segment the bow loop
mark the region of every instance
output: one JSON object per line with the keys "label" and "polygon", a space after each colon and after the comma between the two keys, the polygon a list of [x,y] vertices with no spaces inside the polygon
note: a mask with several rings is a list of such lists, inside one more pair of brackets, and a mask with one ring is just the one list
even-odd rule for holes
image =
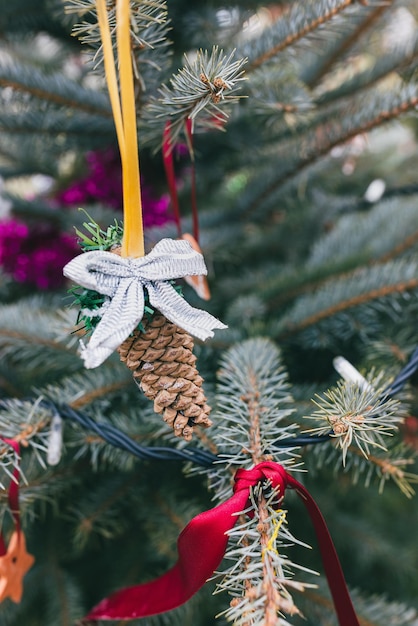
{"label": "bow loop", "polygon": [[203,256],[192,248],[188,241],[180,240],[162,239],[147,256],[136,258],[128,258],[104,251],[90,251],[76,257],[64,267],[64,275],[86,288],[111,298],[110,302],[94,313],[101,318],[87,346],[83,346],[81,354],[87,368],[97,367],[134,331],[144,314],[144,290],[148,292],[151,304],[172,322],[202,340],[213,336],[213,329],[227,327],[205,311],[193,308],[182,298],[168,281],[176,278],[207,273]]}
{"label": "bow loop", "polygon": [[[277,491],[276,505],[278,506],[284,496],[286,488],[289,483],[287,473],[281,465],[273,462],[266,461],[261,463],[249,470],[242,469],[238,469],[235,475],[233,490],[235,494],[245,490],[249,493],[250,488],[266,480],[270,482],[272,487]],[[251,518],[253,514],[251,511],[248,514]],[[248,498],[246,508],[248,508],[249,502]]]}
{"label": "bow loop", "polygon": [[97,250],[83,253],[70,261],[63,269],[64,275],[87,289],[94,290],[104,295],[113,296],[117,289],[119,283],[122,278],[127,278],[131,273],[126,259],[110,252]]}
{"label": "bow loop", "polygon": [[274,462],[266,461],[260,463],[250,470],[238,469],[234,479],[235,483],[233,489],[235,493],[243,489],[248,489],[251,487],[264,480],[270,481],[273,488],[277,489],[277,487],[282,495],[283,495],[288,483],[287,477],[288,475],[282,466]]}

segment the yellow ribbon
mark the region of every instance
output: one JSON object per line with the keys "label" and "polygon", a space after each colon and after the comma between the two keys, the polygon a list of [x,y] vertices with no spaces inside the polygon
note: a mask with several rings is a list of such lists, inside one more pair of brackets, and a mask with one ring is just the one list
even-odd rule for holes
{"label": "yellow ribbon", "polygon": [[262,551],[262,558],[264,558],[267,552],[275,552],[278,556],[278,551],[275,544],[281,527],[286,520],[286,511],[281,509],[277,512],[280,514],[279,520],[273,520],[274,530],[271,537],[269,539],[268,543]]}
{"label": "yellow ribbon", "polygon": [[125,257],[140,257],[145,255],[144,244],[138,150],[134,86],[131,54],[130,35],[130,0],[117,0],[116,11],[116,31],[119,68],[120,98],[109,23],[105,0],[96,0],[97,13],[103,48],[105,73],[112,109],[121,157],[122,167],[123,197],[124,230],[121,255]]}

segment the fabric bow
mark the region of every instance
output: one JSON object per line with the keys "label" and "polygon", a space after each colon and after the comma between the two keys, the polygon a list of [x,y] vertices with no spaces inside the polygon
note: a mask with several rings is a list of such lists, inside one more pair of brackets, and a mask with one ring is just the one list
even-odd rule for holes
{"label": "fabric bow", "polygon": [[235,476],[234,494],[228,500],[209,510],[199,514],[189,522],[180,535],[177,542],[178,556],[177,563],[171,569],[158,579],[142,584],[123,589],[102,600],[85,618],[87,622],[99,620],[126,620],[147,617],[174,609],[187,601],[196,593],[219,566],[226,550],[229,532],[238,520],[238,514],[250,506],[250,488],[267,479],[277,491],[279,503],[283,498],[287,487],[295,489],[308,511],[316,533],[326,574],[336,610],[340,626],[359,626],[359,622],[354,611],[337,554],[323,517],[316,503],[305,487],[300,483],[279,464],[271,461],[261,463],[249,470],[239,469]]}
{"label": "fabric bow", "polygon": [[147,256],[136,258],[122,257],[107,251],[94,251],[83,253],[72,260],[64,268],[64,275],[84,287],[98,292],[108,297],[105,303],[93,314],[102,317],[94,331],[87,346],[82,345],[82,357],[87,368],[94,368],[100,365],[134,330],[144,315],[144,289],[147,290],[150,304],[163,314],[169,320],[201,340],[212,337],[214,328],[227,328],[224,324],[207,312],[190,306],[176,291],[168,281],[177,278],[207,273],[203,256],[194,250],[188,242],[182,240],[162,239]]}

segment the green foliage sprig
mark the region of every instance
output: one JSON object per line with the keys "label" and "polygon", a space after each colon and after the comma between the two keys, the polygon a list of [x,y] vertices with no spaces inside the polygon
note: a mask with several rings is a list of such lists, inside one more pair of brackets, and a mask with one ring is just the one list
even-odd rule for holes
{"label": "green foliage sprig", "polygon": [[[84,209],[79,209],[84,212],[90,220],[82,223],[86,233],[75,227],[75,231],[78,238],[78,243],[83,252],[98,250],[106,251],[121,245],[123,230],[122,223],[115,218],[114,223],[104,230],[99,225]],[[107,298],[98,292],[77,286],[72,286],[69,291],[73,298],[73,303],[80,309],[78,314],[76,323],[78,327],[77,330],[83,329],[87,334],[91,334],[99,322],[101,317],[99,313],[95,314],[95,311],[99,311]]]}
{"label": "green foliage sprig", "polygon": [[[131,19],[130,38],[133,66],[135,77],[142,93],[156,91],[159,73],[167,71],[171,64],[171,43],[168,37],[170,29],[170,24],[167,14],[167,0],[135,0],[131,3]],[[103,56],[100,33],[97,17],[96,4],[93,0],[67,0],[66,9],[68,13],[76,14],[80,22],[73,27],[73,34],[79,38],[81,42],[90,48],[97,72],[104,73]],[[116,48],[116,2],[107,2],[109,23],[113,44]]]}
{"label": "green foliage sprig", "polygon": [[236,94],[239,84],[245,78],[243,69],[246,59],[233,60],[234,52],[227,54],[216,46],[210,51],[199,50],[194,59],[185,56],[184,66],[170,80],[170,85],[162,85],[159,91],[159,97],[153,98],[145,108],[142,117],[143,132],[148,132],[150,137],[155,135],[151,132],[154,127],[162,128],[167,120],[171,121],[172,127],[172,142],[179,133],[187,118],[191,119],[196,125],[196,119],[199,114],[198,123],[200,128],[221,128],[228,116],[224,105],[236,102],[243,97]]}
{"label": "green foliage sprig", "polygon": [[372,448],[386,449],[385,436],[391,435],[403,420],[406,411],[398,400],[383,396],[382,374],[373,377],[362,389],[357,383],[340,381],[335,388],[329,390],[314,400],[317,409],[309,418],[321,422],[321,425],[308,431],[319,435],[328,433],[331,428],[338,445],[342,450],[344,463],[349,447],[355,444],[366,457],[370,456]]}
{"label": "green foliage sprig", "polygon": [[[134,51],[140,50],[146,47],[153,48],[165,38],[166,33],[161,31],[161,26],[166,26],[167,20],[167,4],[165,0],[135,0],[131,5],[131,39]],[[83,42],[98,50],[99,60],[101,60],[101,37],[97,19],[96,4],[94,0],[67,0],[66,9],[67,13],[74,13],[84,21],[73,28],[73,34],[79,37]],[[111,32],[116,34],[116,3],[114,2],[108,13]]]}
{"label": "green foliage sprig", "polygon": [[123,224],[115,218],[114,223],[109,226],[105,231],[99,225],[84,209],[80,208],[79,210],[84,212],[90,221],[82,223],[86,232],[84,232],[79,229],[75,228],[75,231],[78,238],[78,242],[83,252],[95,250],[109,250],[121,244],[123,232]]}
{"label": "green foliage sprig", "polygon": [[[84,209],[80,209],[87,215],[90,221],[82,223],[86,233],[75,227],[75,231],[78,237],[78,242],[83,252],[99,250],[110,251],[117,248],[121,243],[123,232],[123,224],[115,218],[114,223],[109,226],[106,230],[102,229],[99,225]],[[100,321],[101,317],[101,310],[108,298],[104,295],[95,291],[78,286],[73,286],[69,291],[73,298],[72,304],[77,306],[79,310],[76,323],[77,325],[77,331],[84,330],[87,335],[92,333]],[[145,298],[144,313],[150,319],[155,314],[155,309],[150,305],[147,291],[145,290]],[[182,292],[181,286],[176,284],[174,281],[170,281],[173,286],[181,296]],[[144,327],[140,322],[137,329],[144,333]]]}

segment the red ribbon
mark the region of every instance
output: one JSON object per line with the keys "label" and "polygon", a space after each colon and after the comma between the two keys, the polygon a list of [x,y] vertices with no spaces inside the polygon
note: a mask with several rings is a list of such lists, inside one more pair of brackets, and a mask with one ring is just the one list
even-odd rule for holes
{"label": "red ribbon", "polygon": [[269,480],[272,486],[277,489],[281,500],[287,487],[295,489],[309,512],[317,537],[328,582],[333,599],[340,626],[359,626],[337,554],[322,514],[309,492],[280,465],[273,462],[264,462],[249,470],[239,469],[235,476],[234,495],[225,502],[196,516],[184,529],[177,540],[178,561],[166,574],[153,581],[121,590],[100,602],[84,619],[92,621],[113,619],[126,620],[145,617],[165,612],[176,608],[187,601],[196,593],[219,566],[225,553],[228,540],[227,534],[236,523],[238,514],[249,506],[250,488],[263,481]]}
{"label": "red ribbon", "polygon": [[177,186],[174,168],[174,163],[173,154],[174,146],[172,145],[171,134],[171,122],[167,121],[164,128],[163,135],[163,143],[162,150],[163,160],[171,202],[176,224],[179,238],[181,238],[182,231],[181,226],[180,211],[177,190]]}
{"label": "red ribbon", "polygon": [[[174,150],[171,134],[171,121],[168,120],[165,125],[163,133],[163,144],[162,148],[163,160],[171,202],[177,228],[179,239],[182,235],[180,209],[177,190],[177,181],[175,175],[173,154]],[[193,234],[195,240],[199,244],[199,230],[196,183],[196,175],[193,146],[192,119],[187,119],[185,123],[185,130],[191,161],[191,204],[192,212]]]}
{"label": "red ribbon", "polygon": [[192,213],[193,235],[197,243],[199,243],[199,226],[197,202],[197,196],[196,173],[193,143],[193,134],[192,130],[193,126],[193,119],[187,118],[185,125],[186,133],[191,160],[191,203]]}
{"label": "red ribbon", "polygon": [[[16,531],[19,533],[21,528],[20,518],[19,495],[19,485],[20,471],[18,463],[13,470],[12,479],[9,486],[8,499],[10,509],[14,522]],[[0,437],[2,441],[13,448],[18,458],[20,455],[20,445],[16,440],[3,437]],[[0,533],[0,556],[3,556],[7,552],[3,536]]]}

